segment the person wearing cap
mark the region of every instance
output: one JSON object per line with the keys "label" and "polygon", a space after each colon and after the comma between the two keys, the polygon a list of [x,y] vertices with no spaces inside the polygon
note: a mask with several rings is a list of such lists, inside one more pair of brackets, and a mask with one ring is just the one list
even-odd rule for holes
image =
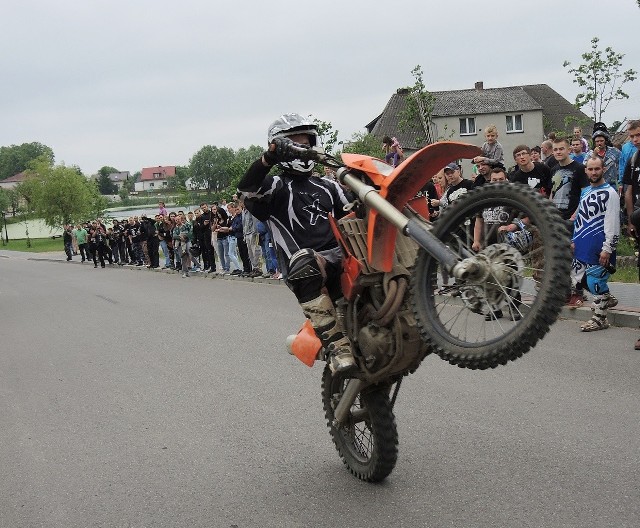
{"label": "person wearing cap", "polygon": [[593,133],[592,137],[594,145],[593,154],[602,160],[604,165],[604,178],[605,182],[611,185],[615,189],[617,188],[619,171],[619,163],[621,155],[621,151],[613,146],[609,146],[610,138],[606,131],[598,130]]}
{"label": "person wearing cap", "polygon": [[[453,202],[465,194],[474,187],[474,183],[470,180],[463,179],[461,174],[459,165],[453,162],[445,166],[443,170],[448,187],[441,197],[438,203],[441,211]],[[448,285],[449,277],[444,267],[440,267],[443,281],[443,287],[435,293],[442,294],[446,294],[450,293],[453,296],[460,296],[459,284],[455,282],[451,285]]]}
{"label": "person wearing cap", "polygon": [[440,206],[445,207],[473,188],[474,186],[472,181],[463,179],[461,174],[459,165],[453,162],[444,167],[444,174],[448,184],[447,190],[445,192],[440,201]]}

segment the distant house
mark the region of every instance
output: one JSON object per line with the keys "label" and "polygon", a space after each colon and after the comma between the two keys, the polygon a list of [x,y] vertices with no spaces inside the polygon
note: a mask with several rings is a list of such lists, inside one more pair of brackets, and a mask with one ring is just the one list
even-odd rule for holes
{"label": "distant house", "polygon": [[117,186],[119,191],[127,180],[128,181],[131,177],[130,171],[123,171],[119,172],[109,173],[108,177],[111,182]]}
{"label": "distant house", "polygon": [[26,172],[21,172],[17,174],[0,181],[0,188],[8,190],[14,189],[18,184],[24,182],[27,178]]}
{"label": "distant house", "polygon": [[[511,152],[517,145],[524,144],[531,147],[539,144],[550,131],[570,130],[576,122],[588,133],[594,123],[562,96],[546,85],[528,85],[485,89],[482,82],[478,82],[473,89],[433,92],[435,103],[432,115],[434,138],[466,142],[481,146],[484,141],[484,129],[491,124],[497,125],[499,136],[498,140],[503,146],[505,154],[505,166],[514,165]],[[400,122],[410,89],[404,88],[392,95],[383,112],[365,127],[374,136],[381,138],[386,135],[397,137],[406,152],[411,153],[425,145],[419,141],[426,136],[420,125],[400,131]]]}
{"label": "distant house", "polygon": [[143,168],[139,180],[135,182],[135,192],[161,190],[166,188],[170,179],[176,176],[176,166],[158,166],[156,167],[151,167]]}

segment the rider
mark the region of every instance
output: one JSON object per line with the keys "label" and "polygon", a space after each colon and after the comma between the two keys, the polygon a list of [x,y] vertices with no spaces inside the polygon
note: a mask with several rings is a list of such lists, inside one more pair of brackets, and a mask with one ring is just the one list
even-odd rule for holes
{"label": "rider", "polygon": [[[350,203],[350,198],[337,182],[313,174],[314,162],[299,159],[294,143],[308,147],[316,146],[318,139],[317,127],[314,123],[298,114],[290,113],[277,118],[268,128],[268,150],[252,164],[238,185],[238,190],[243,194],[245,207],[258,219],[268,224],[281,259],[286,283],[298,300],[305,315],[310,321],[329,356],[329,366],[332,372],[345,372],[357,366],[351,351],[351,344],[336,316],[333,300],[340,298],[340,280],[342,252],[331,230],[329,215],[339,218],[346,214],[344,206]],[[269,172],[277,164],[281,172],[273,174]]]}

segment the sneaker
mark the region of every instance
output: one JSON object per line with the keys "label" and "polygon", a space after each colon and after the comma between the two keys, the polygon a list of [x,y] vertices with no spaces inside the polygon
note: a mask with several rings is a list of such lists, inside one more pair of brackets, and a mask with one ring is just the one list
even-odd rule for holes
{"label": "sneaker", "polygon": [[237,269],[236,269],[231,272],[231,275],[236,276],[238,276],[242,274],[241,270]]}
{"label": "sneaker", "polygon": [[640,340],[639,338],[636,342],[634,349],[636,350],[640,350]]}
{"label": "sneaker", "polygon": [[189,277],[189,273],[187,272],[183,272],[182,274],[182,278],[186,278]]}
{"label": "sneaker", "polygon": [[581,307],[584,303],[583,297],[582,294],[572,293],[569,298],[566,304],[566,306],[570,309],[575,309]]}
{"label": "sneaker", "polygon": [[486,321],[490,321],[502,318],[504,313],[500,310],[495,310],[497,311],[490,312],[486,314],[485,313],[484,320]]}
{"label": "sneaker", "polygon": [[280,272],[276,272],[270,277],[273,279],[279,280],[283,277],[282,276]]}

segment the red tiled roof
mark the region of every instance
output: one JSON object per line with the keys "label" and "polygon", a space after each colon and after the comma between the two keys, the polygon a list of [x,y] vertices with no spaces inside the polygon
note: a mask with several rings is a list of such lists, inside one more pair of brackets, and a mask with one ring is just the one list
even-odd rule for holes
{"label": "red tiled roof", "polygon": [[[143,168],[142,171],[140,181],[149,181],[161,179],[165,179],[176,175],[176,166],[158,166],[156,167],[151,167]],[[161,176],[154,176],[158,174]]]}

